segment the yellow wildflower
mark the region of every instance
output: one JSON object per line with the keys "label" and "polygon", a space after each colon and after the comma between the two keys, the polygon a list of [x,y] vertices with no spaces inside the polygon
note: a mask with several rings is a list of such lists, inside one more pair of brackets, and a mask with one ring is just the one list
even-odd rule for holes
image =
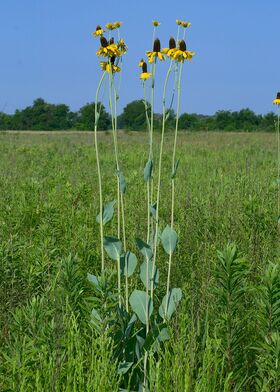
{"label": "yellow wildflower", "polygon": [[105,37],[102,37],[100,38],[101,46],[97,52],[96,51],[97,56],[108,57],[113,57],[111,56],[120,57],[121,55],[121,53],[116,44],[115,45],[111,39],[109,44]]}
{"label": "yellow wildflower", "polygon": [[101,61],[100,64],[102,70],[106,72],[111,73],[120,72],[121,68],[111,63]]}
{"label": "yellow wildflower", "polygon": [[91,34],[95,36],[95,37],[102,36],[105,31],[105,30],[102,29],[101,26],[98,25],[96,28],[96,31]]}
{"label": "yellow wildflower", "polygon": [[191,25],[191,23],[189,22],[183,21],[179,21],[181,22],[180,25],[184,28],[190,27]]}
{"label": "yellow wildflower", "polygon": [[184,40],[181,40],[179,43],[179,48],[175,51],[173,55],[173,59],[179,62],[183,62],[186,60],[190,60],[190,62],[195,54],[196,53],[189,51],[187,51],[186,46],[186,44]]}
{"label": "yellow wildflower", "polygon": [[156,21],[158,20],[154,20],[153,19],[152,24],[156,27],[160,26],[160,22]]}
{"label": "yellow wildflower", "polygon": [[164,48],[163,47],[162,52],[165,54],[172,59],[173,59],[173,56],[176,50],[177,50],[176,45],[175,39],[172,36],[169,40],[169,48]]}
{"label": "yellow wildflower", "polygon": [[123,22],[116,22],[114,23],[113,24],[115,28],[120,28],[122,26]]}
{"label": "yellow wildflower", "polygon": [[142,67],[144,62],[143,58],[142,58],[139,63],[138,66],[141,67]]}
{"label": "yellow wildflower", "polygon": [[127,47],[123,39],[120,39],[117,44],[118,49],[123,53],[121,54],[126,54],[127,51]]}
{"label": "yellow wildflower", "polygon": [[108,30],[112,30],[116,29],[115,23],[108,23],[105,25]]}
{"label": "yellow wildflower", "polygon": [[178,24],[180,26],[182,22],[181,20],[176,19],[177,26]]}
{"label": "yellow wildflower", "polygon": [[161,48],[160,41],[157,37],[157,39],[155,39],[153,47],[153,51],[149,52],[146,52],[146,54],[149,59],[149,63],[153,63],[157,57],[158,58],[161,60],[166,60],[161,52]]}
{"label": "yellow wildflower", "polygon": [[280,105],[280,92],[278,92],[276,97],[277,98],[273,100],[273,104],[278,105]]}
{"label": "yellow wildflower", "polygon": [[142,72],[140,76],[140,79],[145,80],[149,79],[152,75],[151,73],[147,72],[147,63],[143,61],[142,62]]}

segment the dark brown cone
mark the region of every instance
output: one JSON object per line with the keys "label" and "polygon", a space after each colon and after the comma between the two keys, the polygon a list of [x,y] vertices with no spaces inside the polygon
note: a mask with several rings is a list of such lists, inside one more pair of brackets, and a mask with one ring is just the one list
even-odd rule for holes
{"label": "dark brown cone", "polygon": [[114,38],[112,37],[109,42],[110,46],[112,44],[114,44]]}
{"label": "dark brown cone", "polygon": [[278,92],[277,95],[276,99],[280,99],[280,92]]}
{"label": "dark brown cone", "polygon": [[182,51],[186,51],[186,44],[184,40],[181,40],[179,43],[179,49]]}
{"label": "dark brown cone", "polygon": [[147,73],[147,63],[145,62],[143,62],[142,67],[142,71],[143,73]]}
{"label": "dark brown cone", "polygon": [[114,56],[110,57],[110,61],[113,66],[113,63],[114,65],[115,59],[117,57]]}
{"label": "dark brown cone", "polygon": [[97,25],[96,30],[97,31],[102,29],[100,25]]}
{"label": "dark brown cone", "polygon": [[169,40],[169,49],[173,49],[176,48],[176,43],[174,38],[172,36]]}
{"label": "dark brown cone", "polygon": [[157,37],[154,42],[153,48],[153,52],[160,52],[161,50],[161,46],[160,41]]}
{"label": "dark brown cone", "polygon": [[101,37],[100,40],[101,46],[104,47],[104,48],[108,46],[108,42],[106,38],[105,37]]}

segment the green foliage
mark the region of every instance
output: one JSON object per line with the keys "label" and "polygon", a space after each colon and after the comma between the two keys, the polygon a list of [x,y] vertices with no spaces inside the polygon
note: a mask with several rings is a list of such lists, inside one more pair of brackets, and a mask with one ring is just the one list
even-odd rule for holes
{"label": "green foliage", "polygon": [[[131,102],[125,106],[121,115],[118,117],[119,127],[123,129],[127,129],[136,131],[138,130],[142,130],[146,128],[146,117],[145,108],[144,104],[142,100],[136,100]],[[148,111],[150,112],[150,106],[149,108],[148,106]]]}
{"label": "green foliage", "polygon": [[[81,130],[92,130],[94,129],[95,117],[95,104],[94,102],[92,103],[88,103],[82,107],[80,109],[77,114],[77,120],[75,126],[74,124],[74,128]],[[111,121],[110,116],[106,111],[104,106],[102,103],[98,102],[98,111],[99,115],[98,120],[98,129],[101,130],[105,130],[110,129],[111,125]]]}

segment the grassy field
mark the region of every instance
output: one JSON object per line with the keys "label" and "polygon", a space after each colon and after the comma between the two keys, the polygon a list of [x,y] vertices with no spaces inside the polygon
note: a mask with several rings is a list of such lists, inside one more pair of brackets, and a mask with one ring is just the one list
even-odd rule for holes
{"label": "grassy field", "polygon": [[[180,164],[176,181],[176,200],[175,225],[179,238],[172,271],[172,287],[182,287],[183,299],[172,323],[171,337],[156,358],[150,358],[150,378],[153,391],[210,391],[280,391],[280,307],[279,232],[277,226],[276,139],[274,134],[206,133],[189,134],[179,134],[178,153]],[[113,359],[110,339],[96,336],[90,322],[90,304],[91,288],[85,276],[89,272],[95,274],[100,270],[99,228],[95,218],[98,213],[98,194],[93,135],[88,133],[55,134],[1,133],[0,138],[0,277],[0,391],[36,391],[118,391],[120,382]],[[136,237],[143,238],[146,228],[146,203],[143,182],[143,168],[147,159],[147,136],[143,133],[124,133],[119,136],[120,158],[127,181],[127,191],[125,198],[128,240],[131,250],[138,254],[134,241]],[[106,201],[114,200],[115,180],[112,138],[109,132],[100,135],[100,150],[104,184],[104,197]],[[172,150],[171,135],[167,134],[162,189],[162,226],[169,222],[171,154]],[[235,243],[240,257],[225,266],[222,255],[218,259],[218,251],[223,251],[228,243]],[[160,250],[158,263],[163,276],[167,273],[166,256]],[[116,218],[106,226],[106,235],[116,235]],[[159,286],[159,293],[164,292],[164,287]]]}

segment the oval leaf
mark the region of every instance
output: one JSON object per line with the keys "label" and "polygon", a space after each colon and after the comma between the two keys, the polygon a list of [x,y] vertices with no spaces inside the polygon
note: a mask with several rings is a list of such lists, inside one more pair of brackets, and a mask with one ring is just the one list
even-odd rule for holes
{"label": "oval leaf", "polygon": [[140,239],[136,239],[136,242],[137,246],[142,254],[144,255],[145,259],[145,260],[149,260],[153,257],[153,253],[151,248],[150,245],[149,245]]}
{"label": "oval leaf", "polygon": [[[102,221],[103,225],[104,225],[109,222],[112,218],[114,213],[114,206],[116,202],[116,200],[113,200],[113,201],[106,203],[103,208],[102,219]],[[96,220],[99,224],[100,222],[100,214],[98,214],[96,218]]]}
{"label": "oval leaf", "polygon": [[164,249],[167,254],[170,255],[173,253],[176,247],[177,241],[177,235],[174,229],[172,229],[168,224],[163,231],[161,235],[161,241]]}
{"label": "oval leaf", "polygon": [[153,162],[152,160],[148,160],[145,166],[144,171],[144,181],[147,182],[151,177],[152,176]]}
{"label": "oval leaf", "polygon": [[182,297],[182,292],[180,288],[174,288],[169,292],[168,299],[168,303],[166,304],[167,299],[167,295],[164,296],[162,303],[159,308],[159,312],[160,316],[164,319],[170,320],[170,319]]}
{"label": "oval leaf", "polygon": [[124,254],[126,255],[121,256],[120,263],[121,272],[123,275],[127,275],[129,277],[133,274],[137,265],[137,258],[135,254],[129,251]]}
{"label": "oval leaf", "polygon": [[114,260],[119,260],[122,253],[122,244],[120,240],[118,238],[114,237],[104,237],[104,241],[103,243],[106,253],[107,251],[108,256]]}
{"label": "oval leaf", "polygon": [[88,272],[87,277],[88,281],[95,286],[99,286],[99,282],[97,276],[93,275],[89,273]]}
{"label": "oval leaf", "polygon": [[127,373],[127,372],[131,367],[133,364],[133,362],[121,362],[119,365],[118,370],[118,374],[123,374]]}
{"label": "oval leaf", "polygon": [[120,171],[119,170],[117,174],[119,178],[119,184],[121,193],[124,194],[126,190],[126,181],[124,176],[122,172]]}
{"label": "oval leaf", "polygon": [[132,308],[132,309],[136,314],[140,321],[144,324],[146,324],[147,317],[149,319],[153,311],[153,302],[150,297],[149,295],[148,298],[148,314],[147,316],[146,307],[146,292],[138,290],[134,290],[131,295],[129,299],[129,302]]}
{"label": "oval leaf", "polygon": [[[147,277],[148,279],[148,290],[152,289],[151,288],[151,283],[153,278],[152,276],[152,272],[153,264],[151,260],[147,262],[143,262],[140,268],[140,276],[141,280],[146,288],[147,288]],[[155,288],[158,284],[159,280],[159,271],[157,267],[155,265],[154,276],[154,286]],[[147,270],[148,268],[148,272]],[[148,273],[148,277],[147,275]]]}

